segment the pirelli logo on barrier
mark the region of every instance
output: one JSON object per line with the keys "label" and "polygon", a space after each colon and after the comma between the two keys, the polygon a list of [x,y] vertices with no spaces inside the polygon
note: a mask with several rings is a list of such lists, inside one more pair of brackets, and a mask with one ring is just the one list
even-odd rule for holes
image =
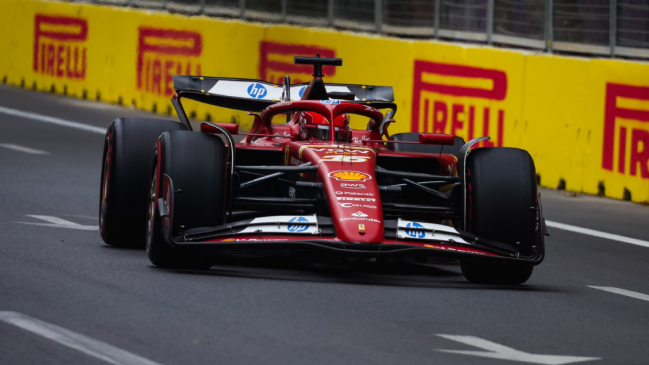
{"label": "pirelli logo on barrier", "polygon": [[33,62],[33,71],[37,73],[63,79],[86,79],[87,51],[86,43],[88,36],[88,20],[78,17],[56,16],[40,14],[36,14],[34,20],[34,39]]}
{"label": "pirelli logo on barrier", "polygon": [[[267,41],[262,41],[260,44],[259,78],[268,82],[279,84],[283,84],[283,80],[286,75],[291,76],[291,84],[309,82],[312,78],[313,66],[309,65],[295,65],[293,62],[293,57],[298,55],[315,57],[318,52],[322,58],[333,58],[337,56],[335,50],[311,45],[300,45]],[[332,66],[323,66],[323,74],[328,78],[334,76],[336,72],[336,67]]]}
{"label": "pirelli logo on barrier", "polygon": [[411,130],[417,132],[447,133],[461,136],[468,140],[478,137],[487,135],[491,136],[491,141],[483,141],[480,146],[502,146],[504,135],[505,109],[492,107],[488,101],[504,101],[507,95],[507,75],[504,71],[451,64],[439,63],[420,60],[415,60],[414,69],[413,96]]}
{"label": "pirelli logo on barrier", "polygon": [[137,89],[157,95],[170,97],[174,94],[172,75],[198,75],[202,74],[200,59],[203,48],[202,34],[193,31],[166,29],[146,27],[138,27],[137,66]]}
{"label": "pirelli logo on barrier", "polygon": [[[639,176],[643,179],[649,179],[649,87],[634,86],[621,84],[607,83],[606,92],[602,156],[602,168],[611,171],[615,171],[620,174],[635,176]],[[613,168],[616,161],[618,168]]]}

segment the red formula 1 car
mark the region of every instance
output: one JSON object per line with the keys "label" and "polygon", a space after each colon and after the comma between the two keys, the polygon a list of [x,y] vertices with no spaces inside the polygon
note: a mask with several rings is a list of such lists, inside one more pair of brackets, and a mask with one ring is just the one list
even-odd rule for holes
{"label": "red formula 1 car", "polygon": [[[534,161],[526,151],[513,148],[474,148],[476,143],[490,138],[485,136],[465,143],[459,136],[419,133],[388,134],[396,109],[391,86],[324,84],[322,66],[342,66],[342,60],[313,57],[295,57],[295,63],[314,66],[314,78],[309,84],[291,85],[288,75],[281,86],[255,80],[192,76],[173,76],[176,93],[172,101],[181,123],[164,120],[119,118],[110,125],[106,134],[100,201],[100,227],[102,239],[109,245],[141,245],[145,240],[148,257],[157,266],[175,268],[209,268],[218,253],[256,251],[312,260],[336,258],[347,262],[375,259],[389,262],[396,257],[422,261],[434,256],[459,261],[464,275],[470,282],[512,284],[524,283],[544,257],[545,226],[536,185]],[[181,103],[182,98],[247,112],[254,121],[250,134],[239,133],[237,124],[201,123],[200,132],[194,132]],[[359,121],[363,128],[353,129],[349,126]]]}

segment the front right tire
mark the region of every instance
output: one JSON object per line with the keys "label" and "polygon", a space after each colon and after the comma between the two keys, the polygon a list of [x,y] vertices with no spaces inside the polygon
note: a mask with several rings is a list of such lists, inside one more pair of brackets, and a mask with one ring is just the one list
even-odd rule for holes
{"label": "front right tire", "polygon": [[[467,207],[466,205],[467,225],[466,230],[482,238],[507,244],[519,252],[520,256],[532,256],[541,227],[537,225],[538,203],[534,161],[527,151],[514,148],[494,147],[496,148],[479,148],[471,151],[468,157],[466,169],[466,181]],[[462,273],[468,281],[475,283],[513,285],[524,283],[530,278],[534,267],[530,264],[508,263],[492,263],[462,260],[461,265]]]}

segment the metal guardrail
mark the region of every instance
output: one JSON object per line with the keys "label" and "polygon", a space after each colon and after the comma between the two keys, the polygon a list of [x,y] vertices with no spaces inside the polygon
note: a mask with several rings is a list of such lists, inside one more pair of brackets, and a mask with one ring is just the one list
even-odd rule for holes
{"label": "metal guardrail", "polygon": [[465,41],[526,48],[558,53],[570,53],[616,57],[649,58],[649,2],[645,0],[307,0],[67,0],[73,2],[85,2],[163,10],[180,13],[239,18],[253,20],[330,27],[398,36]]}

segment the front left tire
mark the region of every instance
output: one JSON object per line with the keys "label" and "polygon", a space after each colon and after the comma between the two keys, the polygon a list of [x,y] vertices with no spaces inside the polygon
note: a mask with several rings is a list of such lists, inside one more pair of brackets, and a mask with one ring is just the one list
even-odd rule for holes
{"label": "front left tire", "polygon": [[226,175],[226,163],[227,151],[223,142],[219,137],[211,135],[186,131],[165,132],[160,136],[155,150],[150,184],[146,251],[150,260],[154,265],[165,268],[196,269],[207,269],[212,266],[215,256],[209,252],[191,251],[181,247],[182,243],[174,244],[175,240],[182,241],[185,231],[195,228],[219,226],[225,222],[225,195],[227,190]]}

